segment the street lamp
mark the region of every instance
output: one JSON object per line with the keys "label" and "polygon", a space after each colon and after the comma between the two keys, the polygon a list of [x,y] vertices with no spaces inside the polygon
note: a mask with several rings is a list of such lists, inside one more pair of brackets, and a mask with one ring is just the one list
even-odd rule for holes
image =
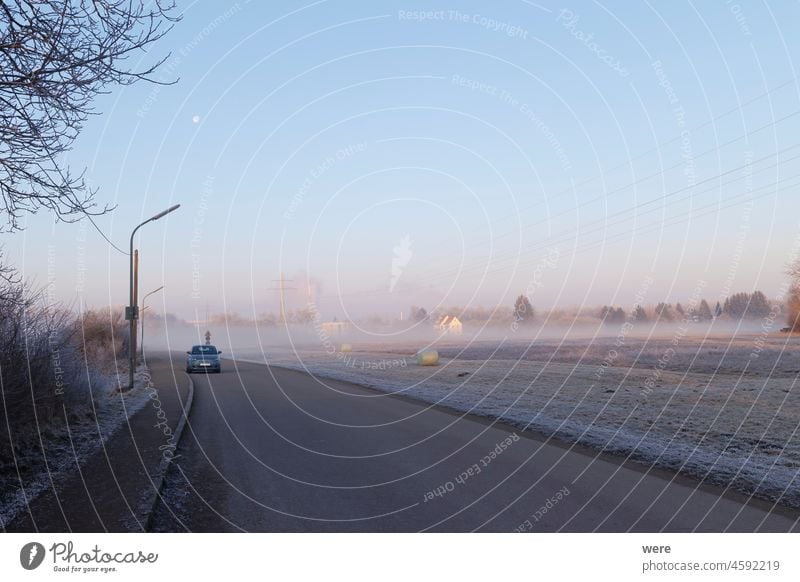
{"label": "street lamp", "polygon": [[135,227],[131,233],[130,242],[129,265],[129,305],[126,309],[126,317],[129,321],[129,383],[128,390],[133,389],[134,385],[134,376],[136,361],[136,321],[138,318],[138,307],[135,302],[134,275],[134,256],[133,243],[134,237],[139,228],[150,222],[157,220],[179,208],[181,204],[176,204],[144,221]]}
{"label": "street lamp", "polygon": [[141,339],[140,343],[142,358],[143,362],[146,364],[145,354],[144,349],[144,313],[146,309],[145,303],[147,298],[157,292],[162,290],[164,287],[163,285],[158,288],[144,295],[142,299],[141,318]]}

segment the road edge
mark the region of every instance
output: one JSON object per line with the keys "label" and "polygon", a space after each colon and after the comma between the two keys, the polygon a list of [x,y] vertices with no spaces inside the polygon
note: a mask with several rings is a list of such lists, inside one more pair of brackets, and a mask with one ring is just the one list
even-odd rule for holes
{"label": "road edge", "polygon": [[[157,483],[153,490],[152,499],[147,503],[141,504],[146,508],[146,516],[144,516],[144,532],[150,531],[152,518],[157,504],[161,498],[161,491],[172,460],[163,455],[154,479]],[[180,405],[183,412],[173,433],[176,451],[180,443],[181,437],[192,408],[195,389],[194,382],[190,374],[183,372],[189,381],[189,390],[185,405]]]}

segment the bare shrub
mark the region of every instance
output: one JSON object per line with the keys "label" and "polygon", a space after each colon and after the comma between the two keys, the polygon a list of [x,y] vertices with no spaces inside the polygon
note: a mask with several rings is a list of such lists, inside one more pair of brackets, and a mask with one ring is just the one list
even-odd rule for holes
{"label": "bare shrub", "polygon": [[120,307],[110,307],[105,309],[89,310],[82,313],[73,321],[73,331],[74,345],[83,359],[97,367],[100,371],[111,372],[121,366],[127,368],[126,357],[129,331],[124,318],[124,310]]}
{"label": "bare shrub", "polygon": [[85,387],[80,362],[76,360],[72,340],[73,333],[70,313],[47,305],[42,300],[42,295],[34,292],[17,278],[13,271],[4,269],[11,276],[0,278],[0,415],[7,430],[0,432],[0,460],[12,454],[13,444],[20,432],[45,425],[64,412],[66,407],[85,406]]}

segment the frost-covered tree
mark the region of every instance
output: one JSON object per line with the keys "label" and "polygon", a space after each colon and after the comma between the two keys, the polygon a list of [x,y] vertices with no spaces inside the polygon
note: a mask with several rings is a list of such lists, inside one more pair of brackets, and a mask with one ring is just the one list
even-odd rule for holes
{"label": "frost-covered tree", "polygon": [[533,321],[535,317],[534,309],[527,296],[523,295],[519,295],[515,301],[514,308],[514,320],[521,323],[528,323]]}
{"label": "frost-covered tree", "polygon": [[793,331],[800,331],[800,259],[798,259],[788,268],[788,274],[790,278],[790,286],[787,298],[787,326]]}

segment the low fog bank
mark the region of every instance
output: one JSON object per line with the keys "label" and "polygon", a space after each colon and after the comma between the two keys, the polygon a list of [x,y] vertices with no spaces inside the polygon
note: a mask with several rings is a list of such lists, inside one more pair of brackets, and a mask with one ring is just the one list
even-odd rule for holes
{"label": "low fog bank", "polygon": [[223,357],[234,357],[238,354],[267,353],[272,349],[307,351],[340,351],[342,344],[349,344],[358,349],[401,349],[414,351],[426,347],[471,345],[487,343],[497,345],[548,343],[594,344],[625,343],[627,339],[671,341],[678,342],[686,338],[703,339],[739,339],[764,337],[772,341],[789,340],[793,335],[780,332],[781,326],[777,322],[770,327],[760,320],[718,320],[704,322],[661,322],[585,323],[566,325],[561,323],[535,322],[521,326],[472,323],[464,323],[460,334],[440,329],[428,322],[375,326],[366,324],[333,322],[260,326],[256,325],[191,324],[155,322],[145,328],[144,344],[146,350],[187,351],[192,345],[205,343],[205,333],[210,332],[211,343],[223,351]]}

